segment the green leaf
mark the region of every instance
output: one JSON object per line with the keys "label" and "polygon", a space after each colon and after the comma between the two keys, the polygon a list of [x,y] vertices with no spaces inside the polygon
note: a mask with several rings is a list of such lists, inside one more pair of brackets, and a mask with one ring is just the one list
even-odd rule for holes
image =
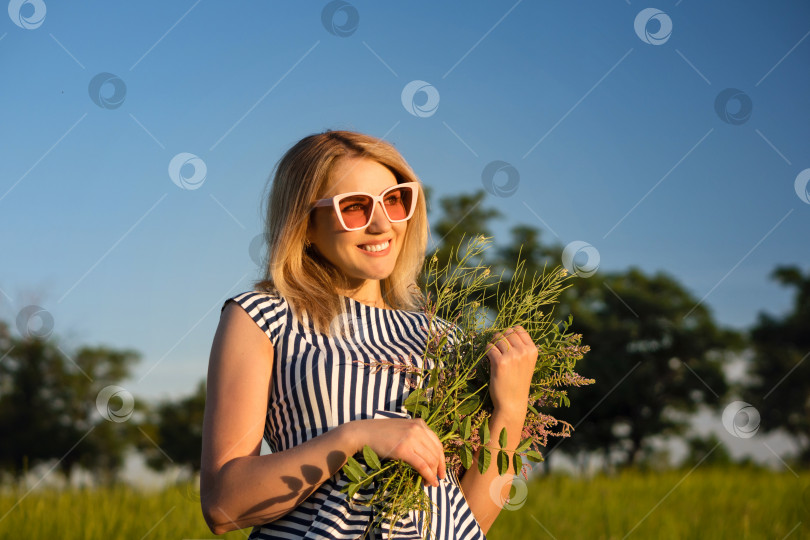
{"label": "green leaf", "polygon": [[[457,407],[457,412],[462,415],[468,415],[474,412],[478,407],[480,403],[480,398],[476,395],[468,395],[470,396]],[[464,398],[464,396],[461,397]]]}
{"label": "green leaf", "polygon": [[407,406],[413,406],[417,405],[421,403],[429,403],[430,401],[425,394],[425,388],[417,388],[408,395],[403,404]]}
{"label": "green leaf", "polygon": [[570,401],[567,395],[563,394],[561,396],[562,400],[566,407],[570,407]]}
{"label": "green leaf", "polygon": [[359,489],[360,489],[360,485],[358,484],[351,484],[351,485],[348,491],[348,499],[351,500]]}
{"label": "green leaf", "polygon": [[490,451],[488,447],[482,446],[479,453],[478,468],[480,473],[484,474],[489,466],[491,459],[491,455]]}
{"label": "green leaf", "polygon": [[533,450],[529,450],[526,454],[527,458],[531,461],[536,462],[541,462],[545,460],[540,452]]}
{"label": "green leaf", "polygon": [[507,431],[505,427],[501,430],[499,437],[499,443],[501,448],[506,448],[508,440],[507,439]]}
{"label": "green leaf", "polygon": [[461,427],[461,436],[465,441],[469,439],[471,435],[471,417],[467,416],[464,420]]}
{"label": "green leaf", "polygon": [[528,409],[533,413],[537,415],[539,415],[539,413],[537,409],[531,405],[528,405]]}
{"label": "green leaf", "polygon": [[403,404],[406,409],[411,412],[414,412],[419,404],[426,403],[429,401],[425,395],[423,389],[416,389],[408,395]]}
{"label": "green leaf", "polygon": [[505,451],[502,450],[497,453],[497,463],[499,474],[503,475],[507,473],[508,469],[508,457]]}
{"label": "green leaf", "polygon": [[341,469],[346,475],[352,483],[360,482],[359,481],[359,477],[353,469],[347,465],[343,465],[345,466]]}
{"label": "green leaf", "polygon": [[488,423],[488,418],[485,418],[483,423],[479,428],[479,436],[482,444],[488,444],[490,440],[490,433]]}
{"label": "green leaf", "polygon": [[420,394],[418,390],[414,390],[407,396],[403,403],[404,407],[407,408],[411,406],[416,404],[420,397]]}
{"label": "green leaf", "polygon": [[469,443],[465,443],[462,447],[460,457],[462,465],[465,469],[469,469],[472,465],[472,461],[473,455],[472,449]]}
{"label": "green leaf", "polygon": [[515,451],[517,453],[523,453],[530,448],[531,445],[534,439],[530,437],[521,441],[519,445]]}
{"label": "green leaf", "polygon": [[350,469],[357,479],[353,481],[358,481],[362,478],[366,476],[366,474],[359,462],[353,457],[349,455],[346,466]]}
{"label": "green leaf", "polygon": [[515,452],[513,455],[513,464],[514,470],[516,475],[519,474],[522,468],[523,463],[522,462],[522,458],[519,453]]}
{"label": "green leaf", "polygon": [[427,418],[429,415],[429,408],[424,405],[420,404],[417,408],[418,416],[421,418]]}
{"label": "green leaf", "polygon": [[363,450],[363,455],[366,462],[372,469],[377,470],[381,470],[382,466],[378,457],[374,451],[367,445],[364,445]]}
{"label": "green leaf", "polygon": [[438,365],[431,371],[430,380],[430,381],[428,385],[428,388],[433,388],[437,386],[438,386],[439,380],[439,367]]}

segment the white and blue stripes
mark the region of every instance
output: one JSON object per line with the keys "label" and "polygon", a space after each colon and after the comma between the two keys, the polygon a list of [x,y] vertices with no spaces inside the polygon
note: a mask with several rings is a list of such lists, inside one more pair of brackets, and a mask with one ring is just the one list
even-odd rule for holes
{"label": "white and blue stripes", "polygon": [[[298,445],[346,422],[362,419],[389,417],[410,417],[402,405],[410,390],[407,373],[388,368],[377,369],[362,363],[376,360],[391,361],[425,367],[422,356],[427,338],[428,317],[425,313],[375,308],[343,296],[345,311],[334,326],[347,329],[346,333],[330,337],[314,332],[306,313],[294,318],[287,301],[276,292],[248,291],[227,299],[222,308],[232,299],[243,308],[272,341],[274,348],[274,364],[264,438],[273,452],[280,452]],[[337,472],[292,511],[277,520],[254,528],[248,540],[302,539],[353,539],[362,537],[371,522],[371,508],[355,504],[349,505],[346,494],[339,491],[349,481],[341,470]],[[457,477],[449,473],[437,488],[423,486],[434,505],[429,537],[438,540],[477,540],[486,538],[462,494]],[[399,519],[392,539],[422,539],[423,516],[418,511]],[[384,524],[366,538],[388,539],[388,529]]]}

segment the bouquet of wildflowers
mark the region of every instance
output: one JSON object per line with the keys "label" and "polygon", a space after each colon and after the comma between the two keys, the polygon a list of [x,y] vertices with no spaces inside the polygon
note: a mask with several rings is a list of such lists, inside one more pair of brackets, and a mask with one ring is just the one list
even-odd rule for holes
{"label": "bouquet of wildflowers", "polygon": [[[463,254],[458,249],[446,267],[439,269],[436,255],[429,261],[427,271],[427,301],[424,309],[429,318],[428,336],[423,365],[431,368],[380,361],[370,362],[376,368],[406,369],[417,380],[404,405],[414,418],[422,418],[438,436],[445,449],[446,467],[458,477],[473,466],[473,453],[480,449],[477,467],[483,475],[494,458],[500,475],[507,473],[510,458],[516,472],[521,471],[528,481],[522,458],[537,462],[544,460],[537,447],[547,445],[549,436],[569,437],[573,426],[546,413],[541,409],[570,404],[565,387],[592,384],[595,380],[584,378],[574,372],[575,365],[590,348],[579,344],[582,336],[568,331],[572,318],[559,322],[553,320],[552,309],[570,277],[565,269],[558,267],[527,280],[524,261],[520,259],[505,291],[501,292],[500,278],[495,281],[489,267],[477,263],[491,240],[481,235],[469,241]],[[522,325],[538,348],[538,357],[532,379],[526,419],[518,447],[513,452],[505,449],[507,438],[505,427],[498,436],[499,449],[494,456],[487,445],[490,441],[489,420],[494,408],[488,392],[490,372],[486,349],[494,335],[516,325]],[[369,506],[375,510],[373,526],[387,520],[392,524],[412,510],[421,510],[430,521],[431,502],[422,486],[422,477],[408,464],[399,460],[381,461],[368,445],[362,450],[366,467],[351,456],[343,469],[350,481],[343,490],[353,504]],[[498,308],[494,320],[490,320],[485,305],[494,295]],[[358,501],[357,491],[372,484],[374,489],[370,498]],[[429,521],[423,530],[430,531]]]}

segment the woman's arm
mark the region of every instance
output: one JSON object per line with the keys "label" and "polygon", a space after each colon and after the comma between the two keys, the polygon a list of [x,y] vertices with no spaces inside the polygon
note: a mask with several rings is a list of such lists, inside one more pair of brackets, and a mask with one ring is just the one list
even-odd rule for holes
{"label": "woman's arm", "polygon": [[212,532],[217,534],[274,521],[291,511],[327,480],[341,469],[348,459],[367,444],[382,459],[403,460],[420,473],[426,485],[438,486],[438,478],[445,478],[444,450],[438,437],[422,419],[362,419],[344,423],[300,445],[281,452],[260,456],[261,442],[264,430],[274,357],[272,343],[246,312],[239,306],[228,304],[224,309],[213,343],[209,365],[201,462],[201,505],[205,520]]}
{"label": "woman's arm", "polygon": [[[526,413],[521,416],[518,412],[511,414],[494,411],[490,419],[489,426],[494,438],[487,445],[490,449],[492,457],[490,464],[483,475],[478,471],[478,460],[480,453],[480,449],[474,452],[472,466],[464,474],[460,482],[461,487],[470,508],[483,531],[486,535],[503,508],[492,496],[490,489],[494,481],[500,477],[495,458],[500,447],[497,442],[497,438],[503,427],[507,429],[507,440],[506,450],[515,450],[519,444]],[[511,478],[516,474],[512,462],[512,452],[507,452],[509,465],[506,474],[510,479],[501,489],[501,493],[496,493],[496,497],[500,496],[501,501],[507,500],[512,486]]]}
{"label": "woman's arm", "polygon": [[203,516],[211,531],[218,535],[226,532],[273,521],[290,512],[346,463],[348,456],[358,452],[356,432],[358,422],[343,424],[296,447],[281,452],[260,456],[274,358],[272,343],[244,310],[232,302],[225,307],[213,341],[208,371],[201,463],[200,491]]}
{"label": "woman's arm", "polygon": [[[487,471],[482,475],[477,469],[479,450],[475,454],[472,468],[463,475],[461,486],[469,505],[485,534],[494,522],[503,506],[499,503],[507,499],[511,488],[511,478],[515,473],[512,463],[513,452],[519,445],[527,413],[528,399],[532,377],[538,356],[538,349],[525,329],[520,325],[507,329],[504,333],[496,332],[487,348],[487,353],[490,363],[490,380],[489,389],[493,404],[493,411],[489,426],[493,439],[488,445],[494,451]],[[510,479],[493,498],[489,490],[499,475],[495,461],[498,446],[496,442],[504,426],[507,430],[508,469],[506,473]]]}

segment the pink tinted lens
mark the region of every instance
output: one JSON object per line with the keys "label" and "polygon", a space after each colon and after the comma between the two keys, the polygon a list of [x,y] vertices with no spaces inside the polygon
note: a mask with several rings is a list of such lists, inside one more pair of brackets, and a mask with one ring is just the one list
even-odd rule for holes
{"label": "pink tinted lens", "polygon": [[343,199],[339,202],[339,206],[342,218],[347,228],[358,228],[363,227],[368,224],[372,209],[373,201],[370,197],[363,195],[353,195]]}
{"label": "pink tinted lens", "polygon": [[402,187],[389,191],[384,197],[384,205],[390,219],[396,221],[405,219],[409,216],[413,202],[413,189],[410,187]]}

